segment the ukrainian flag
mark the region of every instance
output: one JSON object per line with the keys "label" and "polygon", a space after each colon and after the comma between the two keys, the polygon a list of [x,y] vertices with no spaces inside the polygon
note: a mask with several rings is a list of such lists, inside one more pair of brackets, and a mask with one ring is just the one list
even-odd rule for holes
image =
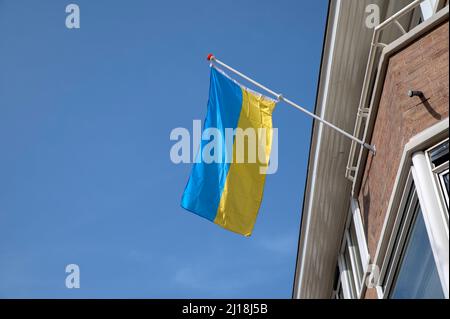
{"label": "ukrainian flag", "polygon": [[[186,209],[219,225],[224,228],[245,236],[251,235],[262,200],[265,178],[265,172],[268,166],[272,143],[272,113],[276,105],[276,101],[247,89],[231,79],[213,65],[211,69],[208,107],[202,135],[213,127],[220,133],[220,141],[216,141],[220,148],[218,161],[206,163],[202,155],[207,147],[211,140],[202,140],[198,154],[182,198],[181,206]],[[254,145],[249,145],[249,139],[245,140],[244,147],[236,145],[236,135],[233,134],[232,147],[226,141],[226,128],[231,129],[253,129],[256,134],[258,149],[265,156],[257,156],[256,161],[250,161],[248,153]],[[235,160],[244,157],[244,162]]]}

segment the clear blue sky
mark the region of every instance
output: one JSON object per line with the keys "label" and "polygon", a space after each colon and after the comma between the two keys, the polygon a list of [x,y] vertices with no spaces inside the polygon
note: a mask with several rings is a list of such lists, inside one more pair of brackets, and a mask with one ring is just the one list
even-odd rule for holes
{"label": "clear blue sky", "polygon": [[[210,70],[204,56],[212,51],[217,57],[312,110],[314,105],[328,1],[241,1],[105,1],[77,0],[81,10],[81,29],[71,31],[65,27],[65,7],[71,1],[31,1],[0,0],[0,297],[195,298],[199,297],[216,298],[291,298],[298,236],[312,121],[300,112],[280,103],[274,114],[274,126],[279,128],[279,168],[276,174],[268,176],[262,206],[252,237],[246,238],[227,231],[181,208],[180,201],[192,165],[174,165],[170,160],[170,131],[177,127],[191,128],[193,119],[205,119]],[[79,264],[81,271],[81,289],[65,289],[65,266],[71,263]]]}

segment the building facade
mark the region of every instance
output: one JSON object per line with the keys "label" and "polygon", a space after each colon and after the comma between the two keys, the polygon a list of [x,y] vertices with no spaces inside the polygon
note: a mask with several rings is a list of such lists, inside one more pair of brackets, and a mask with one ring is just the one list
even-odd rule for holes
{"label": "building facade", "polygon": [[449,294],[449,92],[449,1],[429,0],[330,0],[315,113],[376,147],[375,154],[319,123],[314,124],[303,207],[293,294],[294,298],[447,298]]}

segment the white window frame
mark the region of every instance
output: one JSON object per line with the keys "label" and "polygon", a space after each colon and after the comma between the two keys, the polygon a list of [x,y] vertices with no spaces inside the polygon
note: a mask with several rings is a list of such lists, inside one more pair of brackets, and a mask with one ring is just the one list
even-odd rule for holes
{"label": "white window frame", "polygon": [[439,172],[434,172],[436,173],[436,177],[438,180],[439,185],[441,188],[441,193],[445,202],[447,209],[447,224],[449,221],[448,222],[449,215],[448,217],[449,203],[449,194],[447,190],[447,186],[445,185],[444,176],[445,175],[449,174],[449,163],[443,164],[446,166],[443,170]]}
{"label": "white window frame", "polygon": [[345,262],[344,258],[342,254],[341,253],[338,257],[338,264],[340,272],[340,276],[339,277],[340,283],[342,286],[344,297],[346,299],[356,299],[357,297],[355,294],[355,292],[351,286],[351,282],[353,282],[353,278],[349,275],[349,271],[347,270],[345,266]]}
{"label": "white window frame", "polygon": [[429,169],[431,170],[435,184],[435,191],[438,195],[442,205],[441,210],[443,213],[443,217],[447,224],[447,235],[448,237],[449,209],[449,195],[446,190],[445,184],[443,180],[443,176],[449,172],[449,162],[446,162],[434,168],[433,165],[430,154],[433,150],[445,143],[450,143],[448,138],[434,146],[428,149],[425,153],[427,158],[429,162]]}
{"label": "white window frame", "polygon": [[411,224],[416,212],[416,208],[419,203],[420,206],[416,188],[415,190],[412,174],[411,172],[408,177],[400,206],[399,213],[396,219],[393,233],[392,233],[388,248],[388,255],[391,257],[385,259],[380,272],[378,291],[383,299],[388,298],[392,287],[399,262],[403,255],[404,248],[407,242],[411,228]]}
{"label": "white window frame", "polygon": [[[370,260],[365,234],[358,202],[355,198],[351,198],[350,203],[349,211],[339,254],[338,259],[338,265],[340,273],[339,280],[343,290],[344,296],[347,299],[357,299],[361,298],[366,288],[364,283],[366,278]],[[353,243],[350,227],[354,227],[357,242]],[[350,261],[350,265],[348,266],[344,256],[346,249],[348,249]],[[347,266],[352,268],[353,277],[352,277],[347,269]],[[356,250],[350,243],[357,245],[358,249]],[[361,273],[359,274],[358,269],[361,268]],[[360,264],[358,263],[358,259],[360,260]],[[358,256],[355,255],[359,252]]]}
{"label": "white window frame", "polygon": [[365,231],[364,230],[364,225],[362,220],[358,200],[352,197],[351,200],[351,211],[352,217],[356,232],[359,249],[361,257],[361,261],[363,266],[363,272],[366,273],[370,264],[370,257],[367,244]]}
{"label": "white window frame", "polygon": [[425,152],[416,152],[412,157],[413,165],[412,172],[422,210],[424,214],[424,220],[430,240],[432,249],[438,272],[444,292],[445,297],[449,299],[449,229],[446,216],[447,212],[443,204],[438,186],[435,181],[434,174],[431,169],[431,163]]}

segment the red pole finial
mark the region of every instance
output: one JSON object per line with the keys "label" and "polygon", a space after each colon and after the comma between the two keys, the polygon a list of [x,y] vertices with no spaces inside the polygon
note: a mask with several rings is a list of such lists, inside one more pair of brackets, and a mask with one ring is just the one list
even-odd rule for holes
{"label": "red pole finial", "polygon": [[214,58],[214,56],[211,52],[209,55],[208,53],[207,60],[210,61]]}

